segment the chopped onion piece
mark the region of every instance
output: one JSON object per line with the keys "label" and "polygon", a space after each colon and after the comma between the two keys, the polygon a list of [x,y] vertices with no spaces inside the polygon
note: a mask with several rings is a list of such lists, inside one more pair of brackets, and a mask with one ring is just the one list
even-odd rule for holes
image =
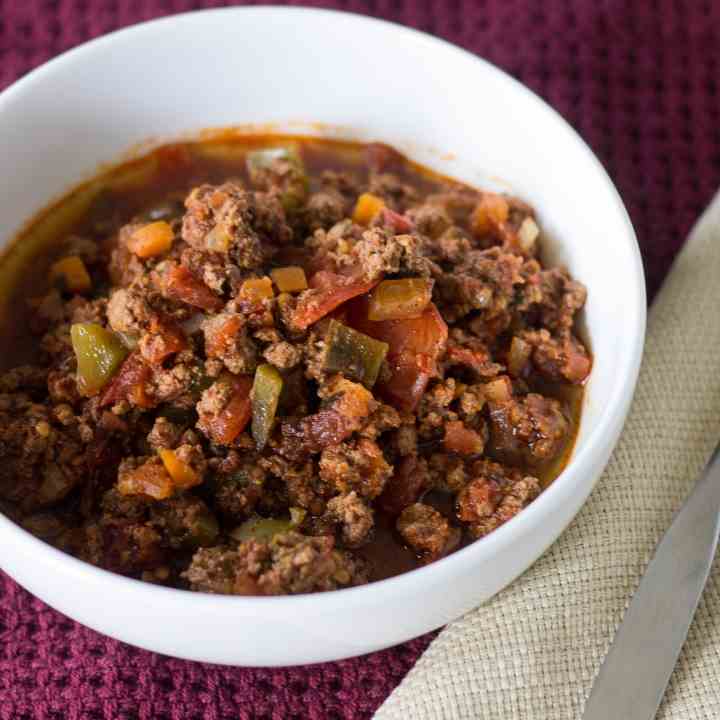
{"label": "chopped onion piece", "polygon": [[518,237],[519,243],[523,251],[530,252],[534,247],[540,231],[538,226],[534,219],[528,216],[523,221],[518,231]]}

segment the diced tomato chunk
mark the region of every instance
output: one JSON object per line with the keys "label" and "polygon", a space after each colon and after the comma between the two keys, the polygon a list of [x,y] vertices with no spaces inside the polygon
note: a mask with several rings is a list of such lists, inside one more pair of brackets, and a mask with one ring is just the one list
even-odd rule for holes
{"label": "diced tomato chunk", "polygon": [[447,326],[433,302],[429,303],[427,307],[419,317],[399,320],[371,321],[367,319],[368,305],[367,299],[363,299],[352,306],[351,314],[353,325],[357,329],[371,336],[388,343],[390,347],[389,354],[396,355],[406,352],[413,354],[426,354],[436,359],[445,347],[448,335]]}
{"label": "diced tomato chunk", "polygon": [[592,365],[592,360],[582,345],[572,337],[569,337],[564,346],[566,357],[566,362],[563,370],[563,374],[568,381],[575,384],[581,384],[586,380],[590,373]]}
{"label": "diced tomato chunk", "polygon": [[252,384],[251,378],[247,376],[237,376],[232,379],[233,390],[229,401],[222,411],[216,415],[205,417],[200,417],[201,428],[210,438],[214,443],[226,445],[232,443],[245,428],[251,417],[252,410],[250,395]]}
{"label": "diced tomato chunk", "polygon": [[181,265],[173,265],[164,272],[161,279],[161,288],[164,295],[168,298],[181,301],[204,310],[213,311],[219,311],[224,305],[222,299],[215,295],[207,285],[197,278],[185,267]]}
{"label": "diced tomato chunk", "polygon": [[400,410],[411,412],[415,410],[431,378],[437,374],[437,360],[445,348],[448,336],[447,326],[434,304],[430,303],[420,317],[402,320],[371,321],[367,319],[368,300],[364,298],[351,305],[348,323],[356,329],[390,345],[386,360],[392,375],[387,381],[380,380],[376,385],[379,394]]}
{"label": "diced tomato chunk", "polygon": [[141,351],[144,358],[152,364],[161,364],[168,356],[181,351],[187,347],[187,340],[181,328],[171,320],[165,318],[155,317],[151,320],[149,331],[146,337],[141,340]]}
{"label": "diced tomato chunk", "polygon": [[444,445],[446,450],[464,455],[476,455],[482,453],[485,445],[483,437],[476,431],[465,427],[462,421],[457,421],[446,422],[445,429]]}
{"label": "diced tomato chunk", "polygon": [[304,330],[349,300],[369,292],[379,281],[369,281],[350,276],[341,275],[327,271],[318,271],[309,280],[310,289],[303,292],[299,297],[298,303],[294,310],[291,320],[292,328],[299,330]]}
{"label": "diced tomato chunk", "polygon": [[285,423],[282,427],[283,435],[287,442],[295,443],[306,452],[318,452],[325,448],[339,443],[353,432],[354,426],[349,419],[334,410],[330,409],[321,411],[315,414],[307,416],[293,423]]}
{"label": "diced tomato chunk", "polygon": [[138,407],[152,407],[154,403],[147,393],[145,383],[150,379],[152,372],[150,367],[145,361],[139,351],[135,351],[127,357],[100,399],[100,407],[110,405],[125,400]]}
{"label": "diced tomato chunk", "polygon": [[391,376],[389,380],[382,382],[378,382],[376,386],[381,397],[395,407],[403,411],[412,412],[416,409],[426,389],[430,379],[437,374],[437,368],[433,359],[428,355],[423,354],[415,355],[408,353],[403,353],[388,358],[388,364],[391,370]]}
{"label": "diced tomato chunk", "polygon": [[242,316],[238,314],[230,315],[219,315],[212,319],[206,327],[206,333],[205,350],[208,357],[222,357],[228,352],[244,324],[244,320]]}
{"label": "diced tomato chunk", "polygon": [[456,365],[463,365],[475,371],[479,376],[487,378],[497,375],[504,367],[492,361],[489,351],[485,348],[480,347],[473,349],[454,345],[450,345],[447,349],[445,358],[448,364]]}
{"label": "diced tomato chunk", "polygon": [[381,212],[382,224],[392,229],[396,234],[404,234],[409,233],[413,230],[414,226],[413,222],[408,218],[386,207],[384,207]]}
{"label": "diced tomato chunk", "polygon": [[285,440],[305,452],[318,452],[329,446],[340,443],[360,427],[364,419],[370,415],[376,405],[372,394],[361,384],[341,378],[334,385],[334,400],[329,406],[312,415],[307,416],[297,421],[283,423],[282,432]]}

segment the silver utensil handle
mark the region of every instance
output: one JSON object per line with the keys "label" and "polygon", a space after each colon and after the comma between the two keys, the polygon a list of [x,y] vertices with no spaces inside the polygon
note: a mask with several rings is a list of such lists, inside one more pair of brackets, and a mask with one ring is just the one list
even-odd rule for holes
{"label": "silver utensil handle", "polygon": [[715,451],[698,482],[657,547],[604,660],[585,706],[583,720],[606,720],[613,718],[632,720],[652,720],[655,716],[685,640],[713,561],[717,545],[720,525],[720,445]]}

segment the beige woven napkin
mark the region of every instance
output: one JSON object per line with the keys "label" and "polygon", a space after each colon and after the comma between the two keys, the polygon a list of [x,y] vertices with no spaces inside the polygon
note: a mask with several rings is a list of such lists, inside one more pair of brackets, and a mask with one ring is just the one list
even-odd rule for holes
{"label": "beige woven napkin", "polygon": [[[633,407],[618,446],[600,482],[582,511],[558,541],[532,568],[492,600],[445,628],[376,715],[376,720],[443,718],[558,720],[578,720],[596,672],[653,549],[692,486],[720,436],[720,193],[696,226],[651,309],[645,355]],[[720,718],[720,569],[717,560],[657,719],[686,720]]]}

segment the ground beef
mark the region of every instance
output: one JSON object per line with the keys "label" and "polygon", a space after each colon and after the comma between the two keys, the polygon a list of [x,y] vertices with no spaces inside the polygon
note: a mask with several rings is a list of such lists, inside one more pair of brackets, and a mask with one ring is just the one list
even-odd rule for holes
{"label": "ground beef", "polygon": [[487,429],[483,421],[478,422],[475,427],[471,427],[459,420],[445,423],[445,431],[443,442],[445,449],[449,452],[464,455],[481,455],[485,447],[487,440]]}
{"label": "ground beef", "polygon": [[492,355],[485,342],[476,337],[469,336],[465,331],[458,329],[453,329],[446,348],[444,361],[447,366],[459,366],[469,371],[474,379],[489,379],[501,373],[505,368],[502,364],[493,361]]}
{"label": "ground beef", "polygon": [[339,375],[330,378],[318,390],[318,394],[322,401],[322,406],[318,413],[305,417],[298,421],[283,423],[282,430],[284,441],[283,452],[289,456],[295,456],[305,453],[319,452],[328,447],[339,443],[356,431],[362,428],[368,418],[374,413],[378,406],[371,393],[360,384],[348,380]]}
{"label": "ground beef", "polygon": [[152,447],[157,449],[164,448],[175,448],[180,442],[184,428],[173,423],[165,417],[159,416],[155,421],[152,429],[147,437],[147,441]]}
{"label": "ground beef", "polygon": [[432,203],[426,203],[409,209],[406,214],[415,226],[416,230],[434,240],[438,238],[453,225],[452,220],[446,209],[440,205]]}
{"label": "ground beef", "polygon": [[127,240],[143,224],[129,223],[121,228],[116,239],[111,244],[113,248],[111,252],[108,270],[110,278],[113,284],[122,287],[126,287],[143,278],[146,272],[146,268],[142,261],[134,254],[130,252],[127,246]]}
{"label": "ground beef", "polygon": [[457,388],[456,382],[452,377],[442,381],[438,381],[429,386],[421,401],[418,411],[418,433],[425,440],[436,439],[443,430],[446,422],[458,420],[458,414],[451,407],[455,401]]}
{"label": "ground beef", "polygon": [[473,384],[464,387],[460,395],[458,405],[458,414],[461,419],[473,422],[482,411],[486,403],[484,384]]}
{"label": "ground beef", "polygon": [[199,550],[194,554],[190,565],[184,575],[193,590],[216,594],[257,595],[262,594],[257,579],[266,567],[272,563],[272,554],[270,546],[266,543],[250,540],[240,545],[237,550],[220,546]]}
{"label": "ground beef", "polygon": [[222,294],[229,289],[237,291],[242,283],[243,273],[241,269],[224,254],[213,252],[203,252],[191,247],[184,250],[181,256],[181,263],[187,268],[206,285],[218,294]]}
{"label": "ground beef", "polygon": [[554,332],[569,331],[572,327],[575,314],[584,306],[587,294],[584,286],[571,279],[567,272],[561,268],[542,270],[538,262],[529,263],[523,273],[528,276],[521,289],[521,299],[518,305],[518,311],[527,316],[532,324],[537,324]]}
{"label": "ground beef", "polygon": [[164,562],[166,555],[162,547],[162,538],[159,532],[146,524],[122,519],[103,519],[99,522],[88,525],[74,540],[77,544],[75,551],[82,559],[105,569],[126,574],[136,574],[142,571],[156,568]]}
{"label": "ground beef", "polygon": [[[39,391],[44,387],[48,376],[48,369],[33,365],[21,365],[4,372],[0,375],[0,393],[14,393],[21,390],[31,391]],[[16,401],[13,398],[9,396],[3,402],[12,404]],[[1,404],[0,409],[4,409]],[[21,399],[17,399],[22,403]]]}
{"label": "ground beef", "polygon": [[[251,477],[238,474],[217,477],[214,492],[214,503],[220,513],[226,518],[238,522],[247,519],[251,515],[263,493],[262,482],[255,482]],[[261,475],[265,475],[258,466],[254,467]]]}
{"label": "ground beef", "polygon": [[264,195],[281,205],[292,220],[296,214],[301,213],[303,205],[307,199],[308,181],[303,171],[302,166],[293,149],[289,149],[287,153],[282,152],[273,156],[265,155],[259,163],[248,162],[247,167],[251,182],[256,187],[265,191]]}
{"label": "ground beef", "polygon": [[371,440],[363,438],[354,441],[348,441],[325,448],[321,454],[319,464],[320,478],[338,491],[342,493],[354,491],[363,497],[371,499],[377,497],[382,491],[392,472],[392,467],[387,463],[379,446]]}
{"label": "ground beef", "polygon": [[527,475],[515,468],[507,468],[491,461],[483,460],[473,464],[469,471],[472,479],[459,493],[457,499],[458,517],[462,522],[467,523],[470,534],[476,538],[482,537],[512,518],[532,501],[540,493],[540,484],[537,478]]}
{"label": "ground beef", "polygon": [[281,595],[333,590],[347,586],[360,584],[367,581],[367,571],[361,561],[342,551],[335,549],[332,538],[326,537],[309,538],[296,533],[288,533],[275,537],[271,544],[249,540],[241,543],[236,550],[217,548],[201,549],[194,556],[190,566],[185,574],[193,589],[207,592],[228,594]]}
{"label": "ground beef", "polygon": [[172,403],[180,407],[190,407],[194,402],[193,388],[198,378],[199,369],[197,365],[186,362],[180,357],[176,357],[168,367],[153,368],[151,377],[148,386],[148,395],[154,399],[154,404]]}
{"label": "ground beef", "polygon": [[331,189],[324,189],[311,195],[308,199],[305,211],[305,216],[306,222],[310,230],[314,231],[318,229],[328,229],[340,221],[347,215],[348,209],[348,205],[346,200],[338,191]]}
{"label": "ground beef", "polygon": [[4,402],[13,412],[0,414],[0,498],[19,504],[24,511],[29,512],[58,503],[83,482],[86,470],[85,454],[82,440],[74,430],[58,426],[45,407],[16,396],[14,402]]}
{"label": "ground beef", "polygon": [[350,493],[336,496],[327,503],[326,516],[330,521],[339,524],[341,531],[342,541],[345,546],[351,548],[359,547],[366,542],[374,526],[373,512],[367,504],[360,498],[356,492],[352,491]]}
{"label": "ground beef", "polygon": [[337,192],[348,203],[347,207],[348,211],[361,192],[361,186],[357,179],[352,173],[344,171],[328,170],[323,170],[320,175],[320,181],[321,187],[325,190],[331,190]]}
{"label": "ground beef", "polygon": [[301,362],[303,355],[302,348],[285,341],[279,341],[268,346],[263,352],[263,357],[269,362],[282,370],[288,370],[293,368]]}
{"label": "ground beef", "polygon": [[135,334],[141,334],[146,330],[155,314],[148,301],[147,293],[143,288],[130,286],[126,288],[121,288],[114,291],[110,297],[107,306],[107,316],[110,327],[119,332]]}
{"label": "ground beef", "polygon": [[[192,469],[199,478],[204,478],[208,468],[208,462],[205,456],[202,445],[197,442],[182,442],[175,450],[175,455],[179,461],[183,463],[188,467]],[[185,440],[188,438],[184,437],[181,439]]]}
{"label": "ground beef", "polygon": [[31,324],[32,333],[39,334],[44,332],[54,325],[63,322],[67,316],[67,309],[60,293],[57,289],[52,289],[36,301],[35,311],[32,317]]}
{"label": "ground beef", "polygon": [[532,348],[532,359],[534,367],[546,378],[555,382],[568,382],[576,384],[582,383],[587,377],[591,368],[591,360],[587,352],[580,342],[569,332],[560,337],[554,337],[545,329],[540,330],[523,332],[521,336]]}
{"label": "ground beef", "polygon": [[364,437],[375,440],[383,433],[398,428],[402,422],[402,418],[396,409],[391,406],[381,402],[373,412],[372,412],[359,430],[359,434]]}
{"label": "ground beef", "polygon": [[510,324],[512,305],[515,299],[515,289],[525,281],[521,273],[523,258],[494,247],[487,250],[474,250],[467,253],[459,264],[450,273],[445,273],[437,280],[439,293],[443,303],[443,315],[451,321],[461,318],[473,311],[478,311],[486,329],[477,334],[492,339]]}
{"label": "ground beef", "polygon": [[378,173],[373,173],[370,179],[368,191],[372,194],[382,198],[389,207],[398,212],[402,212],[409,206],[415,203],[418,196],[417,190],[411,185],[402,181],[396,174],[380,172]]}
{"label": "ground beef", "polygon": [[404,508],[416,502],[431,486],[431,478],[426,460],[413,454],[402,458],[396,465],[392,476],[387,483],[379,499],[379,505],[388,515],[395,516],[401,513]]}
{"label": "ground beef", "polygon": [[354,251],[365,277],[369,280],[374,280],[387,273],[397,273],[400,268],[400,263],[403,253],[403,248],[395,236],[380,228],[374,228],[363,233],[362,238],[355,246]]}
{"label": "ground beef", "polygon": [[249,374],[253,372],[257,363],[257,349],[255,343],[248,335],[244,318],[238,314],[223,313],[208,318],[203,325],[206,355],[221,360],[230,372],[237,374]]}
{"label": "ground beef", "polygon": [[155,365],[162,363],[170,356],[183,351],[188,347],[188,341],[183,331],[176,323],[171,320],[155,317],[151,322],[147,331],[142,335],[137,343],[137,349],[145,360],[149,363]]}
{"label": "ground beef", "polygon": [[59,362],[57,367],[51,370],[47,375],[47,389],[50,399],[55,403],[68,403],[73,405],[79,402],[80,396],[77,385],[77,376],[75,359],[70,357],[66,357]]}
{"label": "ground beef", "polygon": [[470,479],[467,459],[458,455],[453,455],[443,452],[431,454],[428,464],[429,480],[428,485],[443,492],[456,494],[464,488]]}
{"label": "ground beef", "polygon": [[407,456],[416,455],[418,451],[418,434],[415,424],[406,423],[399,426],[394,437],[394,446],[396,451],[399,456]]}
{"label": "ground beef", "polygon": [[10,510],[11,506],[2,504],[0,507],[0,511],[8,514],[9,517],[19,524],[27,531],[47,542],[56,542],[61,535],[66,532],[68,528],[61,518],[57,517],[51,513],[42,512],[22,518],[17,518],[10,514]]}
{"label": "ground beef", "polygon": [[469,253],[472,248],[472,242],[466,232],[456,226],[451,226],[440,235],[437,239],[435,245],[436,260],[441,263],[446,263],[457,264]]}
{"label": "ground beef", "polygon": [[218,381],[213,383],[206,389],[202,393],[201,399],[197,402],[196,409],[199,419],[197,425],[198,429],[210,438],[211,434],[210,428],[226,407],[232,398],[234,390],[232,384],[227,382]]}
{"label": "ground beef", "polygon": [[523,460],[532,464],[543,462],[553,459],[562,451],[569,433],[569,422],[559,401],[536,394],[531,393],[521,398],[511,398],[504,402],[489,402],[490,435],[494,451],[496,455],[518,462]]}
{"label": "ground beef", "polygon": [[[209,458],[209,463],[213,504],[220,514],[230,521],[238,523],[250,516],[263,496],[267,494],[267,483],[269,475],[267,464],[259,455],[250,451],[242,451],[230,449],[225,456]],[[287,508],[287,502],[284,502],[281,510]]]}
{"label": "ground beef", "polygon": [[396,235],[383,228],[375,227],[364,232],[361,239],[354,245],[353,254],[362,270],[365,278],[370,281],[376,280],[386,274],[402,273],[428,277],[434,274],[439,274],[439,270],[429,258],[424,255],[423,245],[417,237],[408,234]]}
{"label": "ground beef", "polygon": [[455,184],[444,188],[437,192],[428,194],[425,199],[425,203],[442,207],[456,225],[460,227],[467,227],[480,199],[480,193],[476,190]]}
{"label": "ground beef", "polygon": [[282,483],[287,501],[286,505],[290,505],[306,509],[315,515],[322,514],[325,507],[325,501],[333,492],[319,476],[315,462],[306,459],[292,460],[278,454],[274,454],[260,461],[261,466]]}
{"label": "ground beef", "polygon": [[184,218],[182,230],[183,240],[196,249],[227,254],[240,268],[251,269],[260,268],[269,251],[264,242],[287,242],[292,233],[286,223],[282,207],[277,201],[263,194],[246,191],[238,183],[228,182],[220,186],[202,185],[191,192],[186,201],[187,211]]}
{"label": "ground beef", "polygon": [[448,521],[439,511],[428,505],[420,503],[415,503],[405,508],[397,520],[397,529],[404,541],[427,562],[437,559],[448,552],[459,540],[459,534],[457,530],[451,527]]}
{"label": "ground beef", "polygon": [[99,298],[92,301],[77,296],[67,304],[66,309],[70,311],[70,321],[73,323],[89,323],[104,324],[107,312],[108,300],[104,298]]}
{"label": "ground beef", "polygon": [[217,521],[204,501],[197,497],[185,494],[160,503],[154,503],[151,507],[151,525],[159,531],[163,538],[163,543],[173,549],[194,549],[198,547],[210,546],[214,544],[218,535],[219,529]]}
{"label": "ground beef", "polygon": [[311,255],[310,262],[313,270],[323,270],[337,272],[351,266],[357,262],[354,256],[348,253],[362,237],[363,228],[354,223],[349,219],[344,219],[332,226],[329,230],[317,229],[305,239],[305,248]]}
{"label": "ground beef", "polygon": [[140,523],[147,520],[149,516],[153,502],[148,496],[138,495],[124,495],[119,492],[115,486],[104,493],[101,502],[102,513],[105,518],[122,518]]}

